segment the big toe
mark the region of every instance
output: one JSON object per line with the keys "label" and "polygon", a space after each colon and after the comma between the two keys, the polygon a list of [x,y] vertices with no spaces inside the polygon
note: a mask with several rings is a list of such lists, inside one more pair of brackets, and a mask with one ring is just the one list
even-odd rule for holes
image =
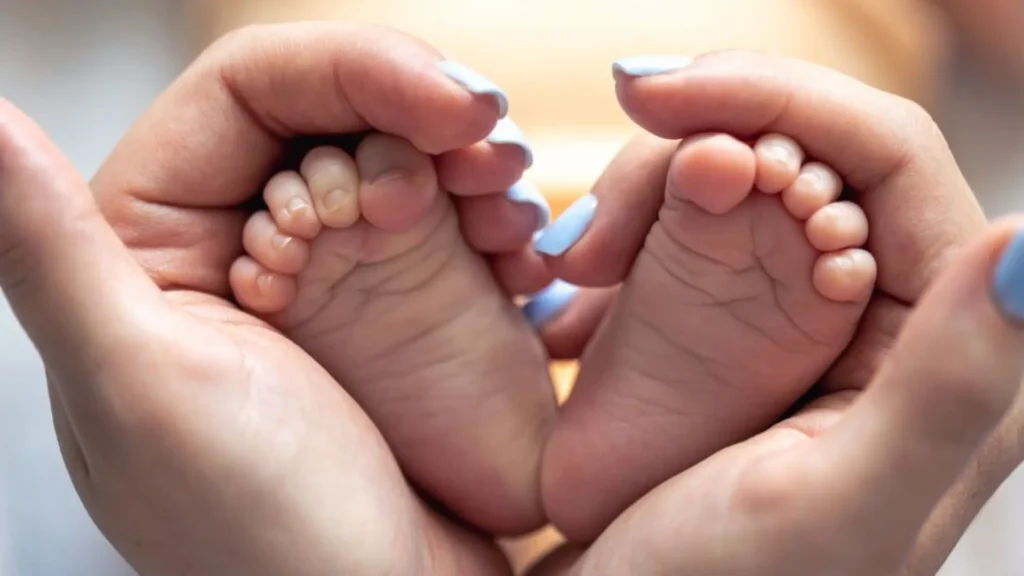
{"label": "big toe", "polygon": [[375,134],[366,138],[357,149],[355,160],[360,174],[359,204],[363,217],[372,225],[387,232],[396,233],[406,232],[426,217],[440,193],[433,159],[407,141],[387,134]]}
{"label": "big toe", "polygon": [[715,134],[695,137],[682,143],[673,160],[668,173],[666,201],[670,206],[680,200],[691,202],[711,214],[724,214],[738,206],[752,190],[756,173],[757,164],[755,155],[751,147],[727,134]]}

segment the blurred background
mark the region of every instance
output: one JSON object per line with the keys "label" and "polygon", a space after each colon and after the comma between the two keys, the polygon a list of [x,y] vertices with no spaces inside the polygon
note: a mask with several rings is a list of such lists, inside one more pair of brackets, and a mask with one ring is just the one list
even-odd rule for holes
{"label": "blurred background", "polygon": [[[0,0],[0,93],[34,117],[88,177],[134,120],[212,37],[245,23],[326,18],[384,22],[424,37],[451,57],[484,72],[510,93],[512,116],[532,140],[537,160],[530,176],[549,194],[556,211],[587,190],[616,150],[636,131],[615,104],[609,70],[611,60],[628,55],[663,52],[692,54],[718,48],[754,48],[779,52],[829,65],[880,87],[920,101],[938,118],[963,169],[990,216],[1024,208],[1024,17],[1024,2],[1012,0],[507,0],[15,0]],[[118,576],[132,573],[93,527],[64,472],[51,423],[41,364],[4,302],[0,301],[0,576]],[[941,573],[945,576],[1024,575],[1024,551],[1016,540],[1024,527],[1024,475],[1015,476],[985,510]],[[526,559],[549,539],[549,535],[510,545]],[[572,366],[555,366],[562,387],[571,378]]]}

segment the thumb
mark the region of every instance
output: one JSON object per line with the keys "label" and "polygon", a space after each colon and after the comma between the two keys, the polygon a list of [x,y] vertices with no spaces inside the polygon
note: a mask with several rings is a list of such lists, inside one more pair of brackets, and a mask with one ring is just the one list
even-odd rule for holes
{"label": "thumb", "polygon": [[1024,376],[1024,221],[995,224],[985,236],[962,251],[930,289],[908,321],[895,348],[864,395],[837,424],[819,438],[812,453],[822,465],[813,467],[825,477],[813,482],[828,494],[820,494],[834,505],[838,503],[857,534],[887,534],[886,542],[877,542],[896,554],[909,550],[932,510],[965,470],[976,451],[1013,405]]}
{"label": "thumb", "polygon": [[116,234],[99,213],[86,182],[37,125],[7,101],[0,99],[0,284],[17,317],[41,355],[49,371],[59,377],[66,375],[80,378],[102,367],[104,360],[121,356],[133,341],[138,342],[139,327],[147,324],[146,311],[160,309],[146,305],[158,303],[161,296],[155,285],[141,272]]}

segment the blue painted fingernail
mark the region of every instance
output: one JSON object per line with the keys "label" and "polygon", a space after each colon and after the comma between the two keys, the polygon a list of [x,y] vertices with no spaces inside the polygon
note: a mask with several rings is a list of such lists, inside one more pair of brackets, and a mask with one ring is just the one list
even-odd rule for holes
{"label": "blue painted fingernail", "polygon": [[999,305],[1007,316],[1016,321],[1024,321],[1024,230],[1020,230],[1005,248],[995,273],[994,285],[996,299]]}
{"label": "blue painted fingernail", "polygon": [[499,118],[504,118],[508,111],[508,99],[503,90],[484,76],[463,64],[453,61],[442,61],[437,64],[443,73],[451,79],[472,93],[488,95],[494,98],[498,106]]}
{"label": "blue painted fingernail", "polygon": [[685,67],[692,63],[692,59],[688,57],[679,55],[647,55],[620,59],[613,63],[613,75],[622,74],[633,77],[646,77],[670,73]]}
{"label": "blue painted fingernail", "polygon": [[564,310],[575,298],[580,290],[577,286],[561,280],[556,280],[547,287],[533,296],[523,308],[523,312],[527,320],[536,328],[540,327],[549,322],[561,314]]}
{"label": "blue painted fingernail", "polygon": [[499,120],[491,133],[487,136],[486,141],[492,144],[499,145],[512,145],[517,146],[523,151],[526,161],[526,168],[530,168],[533,163],[533,153],[530,145],[521,129],[510,118],[506,117]]}
{"label": "blue painted fingernail", "polygon": [[542,231],[535,237],[534,248],[537,252],[552,256],[559,256],[563,254],[579,241],[588,228],[595,215],[598,202],[595,196],[589,194],[578,199],[546,229]]}
{"label": "blue painted fingernail", "polygon": [[534,206],[538,213],[538,218],[535,231],[539,231],[546,227],[550,222],[551,214],[551,210],[547,200],[537,187],[530,181],[524,177],[514,184],[506,193],[507,198],[513,202],[529,204]]}

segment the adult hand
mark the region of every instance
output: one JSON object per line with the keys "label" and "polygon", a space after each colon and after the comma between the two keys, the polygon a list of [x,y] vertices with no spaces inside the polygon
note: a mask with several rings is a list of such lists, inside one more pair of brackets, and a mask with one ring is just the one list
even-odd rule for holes
{"label": "adult hand", "polygon": [[228,264],[240,253],[245,204],[288,152],[287,141],[295,135],[350,133],[373,129],[402,136],[423,151],[437,154],[441,183],[469,194],[504,189],[519,177],[526,161],[518,150],[483,143],[506,103],[481,77],[442,74],[437,53],[419,42],[390,31],[337,24],[248,29],[217,44],[195,63],[134,127],[93,181],[94,194],[35,126],[8,103],[0,102],[0,283],[47,366],[56,430],[74,485],[100,529],[141,574],[291,575],[314,574],[504,574],[508,563],[488,540],[447,521],[423,504],[406,482],[375,426],[337,383],[296,346],[228,301]]}
{"label": "adult hand", "polygon": [[915,547],[923,526],[1017,397],[1024,372],[1024,226],[1024,217],[998,224],[960,253],[920,301],[892,352],[863,395],[849,390],[823,396],[760,436],[724,450],[655,489],[623,514],[586,552],[567,547],[534,570],[534,576],[624,574],[777,575],[781,576],[935,574],[938,558],[924,562]]}
{"label": "adult hand", "polygon": [[[552,262],[561,278],[587,286],[604,286],[622,280],[644,236],[622,232],[642,220],[635,214],[659,210],[664,182],[649,175],[662,174],[681,137],[719,130],[742,137],[777,131],[794,136],[813,156],[836,168],[858,196],[873,225],[869,248],[879,263],[878,289],[855,340],[822,383],[820,400],[767,435],[730,449],[672,481],[618,521],[634,535],[620,540],[626,529],[613,527],[595,547],[591,557],[609,559],[612,550],[642,550],[681,551],[670,566],[700,573],[719,573],[686,561],[711,558],[706,552],[719,545],[737,551],[725,531],[717,543],[684,527],[687,521],[721,526],[735,510],[724,506],[753,492],[766,507],[773,497],[804,515],[801,531],[780,531],[780,538],[804,538],[834,521],[837,534],[850,539],[852,553],[893,540],[898,554],[908,553],[905,569],[911,574],[935,573],[978,510],[1023,457],[1017,435],[1024,423],[1020,402],[1012,403],[1019,375],[1014,333],[995,315],[988,297],[990,264],[1008,232],[999,228],[969,250],[926,302],[920,300],[956,251],[981,234],[986,220],[934,123],[920,107],[823,68],[777,57],[742,53],[720,53],[698,58],[692,65],[651,77],[617,77],[618,94],[625,110],[642,126],[666,141],[646,136],[625,149],[594,188],[603,206],[585,237],[562,259]],[[601,298],[581,298],[547,328],[583,343]],[[844,522],[841,498],[857,505],[887,503],[861,508],[860,525]],[[737,523],[758,521],[782,510],[769,507],[731,516]],[[891,358],[896,339],[912,309],[922,307]],[[745,485],[712,485],[715,474],[741,476]],[[841,531],[877,520],[888,522],[865,533]],[[838,568],[855,568],[838,549],[830,555]],[[779,441],[786,447],[772,457],[793,467],[764,463]],[[866,467],[871,460],[892,463],[891,473]],[[987,434],[1008,406],[1011,412],[992,436]],[[819,505],[830,489],[838,500],[831,508]],[[810,442],[799,430],[815,436],[838,421],[838,426]],[[921,456],[935,452],[935,468]],[[720,508],[693,505],[705,502],[719,502]],[[872,391],[850,406],[865,387]],[[648,536],[654,548],[637,545]],[[800,504],[802,493],[816,508]],[[890,504],[906,495],[906,506]],[[921,530],[913,546],[904,544]],[[943,462],[943,450],[956,453]],[[702,554],[693,542],[709,547]],[[763,549],[753,555],[769,560]],[[827,461],[833,470],[818,469]],[[850,484],[843,477],[864,481]]]}

